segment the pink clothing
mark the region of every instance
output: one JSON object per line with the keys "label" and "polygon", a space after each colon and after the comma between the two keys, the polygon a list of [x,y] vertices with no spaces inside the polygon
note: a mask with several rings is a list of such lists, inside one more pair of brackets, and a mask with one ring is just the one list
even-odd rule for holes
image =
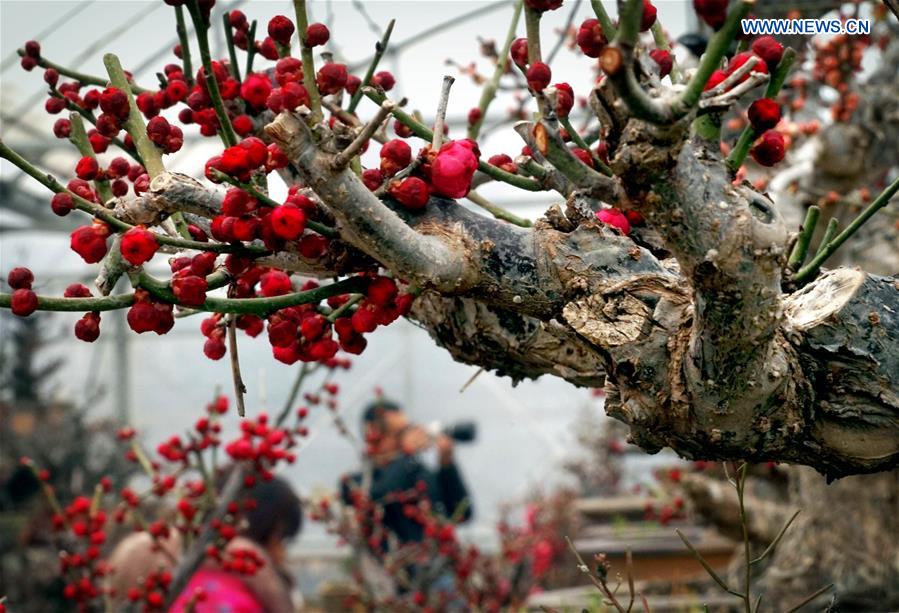
{"label": "pink clothing", "polygon": [[197,589],[202,589],[205,594],[205,599],[197,600],[193,609],[193,613],[265,613],[265,608],[255,595],[246,586],[239,575],[218,569],[204,568],[196,572],[184,590],[175,601],[168,613],[184,613],[188,604],[192,599]]}

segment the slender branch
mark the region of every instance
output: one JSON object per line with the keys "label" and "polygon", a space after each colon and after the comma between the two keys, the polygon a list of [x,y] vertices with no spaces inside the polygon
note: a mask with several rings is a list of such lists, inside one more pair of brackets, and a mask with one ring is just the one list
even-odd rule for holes
{"label": "slender branch", "polygon": [[[531,178],[509,173],[480,159],[478,169],[494,179],[528,191],[544,191],[543,185]],[[393,116],[420,138],[431,142],[433,135],[433,131],[397,106],[392,112]],[[383,93],[369,87],[364,89],[364,95],[379,105],[383,103],[387,98]]]}
{"label": "slender branch", "polygon": [[133,93],[117,56],[111,53],[104,55],[104,62],[112,85],[125,93],[129,103],[129,114],[125,124],[125,129],[130,135],[150,177],[154,178],[166,170],[162,162],[162,154],[153,142],[149,140],[143,119],[134,99]]}
{"label": "slender branch", "polygon": [[[70,114],[70,123],[71,127],[70,140],[76,147],[82,156],[98,160],[88,139],[83,123],[81,114],[74,112]],[[107,202],[113,198],[113,195],[108,181],[103,179],[97,179],[93,182],[103,203]]]}
{"label": "slender branch", "polygon": [[806,259],[809,247],[820,216],[820,208],[816,206],[811,206],[808,210],[802,225],[801,230],[796,243],[789,257],[787,265],[791,270],[795,271],[799,269]]}
{"label": "slender branch", "polygon": [[[67,189],[55,178],[51,175],[42,173],[13,150],[0,139],[0,158],[6,159],[54,193],[67,193],[72,197],[75,207],[103,221],[119,232],[126,231],[134,226],[117,218],[111,211],[93,202],[88,201]],[[180,249],[188,249],[206,251],[218,253],[237,253],[253,257],[269,254],[268,250],[254,245],[214,243],[175,238],[158,234],[154,236],[158,243]]]}
{"label": "slender branch", "polygon": [[[85,85],[95,85],[101,87],[106,87],[109,82],[106,78],[91,75],[73,70],[42,57],[37,59],[37,65],[45,69],[54,69],[62,75],[78,81]],[[136,93],[142,93],[150,91],[131,82],[131,89]],[[24,57],[25,53],[24,49],[17,49],[18,55]]]}
{"label": "slender branch", "polygon": [[603,32],[607,40],[610,40],[616,37],[617,33],[617,29],[609,16],[602,3],[602,0],[591,0],[591,5],[596,16],[603,30]]}
{"label": "slender branch", "polygon": [[333,160],[334,168],[339,169],[346,167],[349,163],[363,148],[382,124],[391,114],[395,105],[393,101],[389,100],[385,100],[380,106],[376,114],[362,129],[353,141],[343,150],[336,155]]}
{"label": "slender branch", "polygon": [[802,509],[797,509],[784,525],[775,538],[768,546],[762,554],[749,562],[752,566],[761,562],[776,549],[777,546],[793,522],[800,513]]}
{"label": "slender branch", "polygon": [[290,412],[306,377],[317,369],[317,367],[310,368],[309,363],[304,362],[301,367],[295,378],[290,391],[280,412],[275,422],[276,427],[282,426]]}
{"label": "slender branch", "polygon": [[[97,120],[92,111],[80,106],[71,100],[61,95],[56,90],[52,90],[50,94],[65,101],[67,109],[73,112],[77,112],[84,119],[96,127]],[[138,153],[131,148],[126,147],[124,142],[117,137],[113,137],[111,140],[115,145],[138,163],[143,166],[143,161]]]}
{"label": "slender branch", "polygon": [[833,584],[828,584],[813,593],[804,599],[799,603],[789,609],[786,613],[794,613],[798,611],[811,602],[816,598],[829,590],[833,588]]}
{"label": "slender branch", "polygon": [[521,227],[530,227],[533,225],[530,220],[517,216],[503,208],[494,204],[472,189],[465,197],[474,204],[487,211],[494,217],[508,222]]}
{"label": "slender branch", "polygon": [[[364,291],[367,282],[362,277],[351,277],[341,281],[303,292],[297,292],[269,298],[229,298],[207,297],[206,302],[194,309],[201,311],[241,315],[246,314],[265,316],[284,308],[317,302],[333,296]],[[120,295],[85,298],[67,298],[38,296],[38,310],[65,312],[109,311],[130,307],[134,300],[134,293]],[[143,273],[139,277],[138,286],[148,292],[157,300],[171,304],[179,304],[168,284]],[[11,308],[12,294],[0,293],[0,307]]]}
{"label": "slender branch", "polygon": [[490,80],[484,85],[478,105],[479,113],[478,120],[468,127],[468,137],[476,141],[487,114],[488,108],[496,96],[500,81],[507,68],[511,46],[515,39],[523,4],[523,0],[516,0],[512,17],[504,44],[497,61],[494,72]]}
{"label": "slender branch", "polygon": [[[748,154],[752,144],[760,135],[751,124],[745,127],[727,158],[726,163],[731,172],[735,172],[742,164]],[[797,56],[796,51],[788,46],[785,50],[780,62],[768,82],[765,98],[776,99]]]}
{"label": "slender branch", "polygon": [[233,38],[233,34],[230,22],[229,12],[224,12],[222,16],[223,18],[223,28],[230,61],[229,67],[231,75],[238,81],[241,81],[241,77],[237,58],[236,47]]}
{"label": "slender branch", "polygon": [[439,151],[442,143],[445,120],[450,90],[455,80],[451,75],[445,75],[443,81],[432,137],[431,151],[435,153]]}
{"label": "slender branch", "polygon": [[879,210],[889,204],[890,200],[899,190],[899,177],[893,182],[859,215],[839,234],[827,243],[823,243],[812,260],[797,272],[793,279],[797,283],[803,283],[815,277],[822,264],[845,242],[856,232]]}
{"label": "slender branch", "polygon": [[375,52],[370,63],[363,79],[359,86],[352,96],[346,110],[350,114],[354,113],[363,95],[362,88],[370,85],[373,76],[382,58],[388,47],[389,42],[395,23],[396,19],[391,19],[379,42],[376,43]]}
{"label": "slender branch", "polygon": [[675,533],[677,534],[684,544],[706,571],[713,580],[724,590],[729,593],[742,599],[743,598],[742,594],[731,589],[714,570],[705,559],[686,538],[679,529],[675,529]]}
{"label": "slender branch", "polygon": [[[624,199],[624,193],[619,183],[614,179],[599,173],[575,156],[565,144],[559,133],[557,120],[545,118],[531,128],[539,151],[554,168],[558,170],[575,185],[589,194],[610,203],[618,203]],[[529,122],[519,122],[519,126],[523,124],[530,127]]]}
{"label": "slender branch", "polygon": [[197,0],[188,0],[187,6],[194,26],[203,66],[207,92],[212,102],[219,124],[219,133],[226,147],[234,146],[238,141],[223,101],[213,69],[208,39],[208,24],[201,13]]}
{"label": "slender branch", "polygon": [[[275,297],[253,298],[229,298],[207,297],[206,301],[195,309],[204,311],[231,314],[251,314],[263,317],[284,308],[306,304],[316,303],[332,296],[364,291],[368,281],[360,277],[351,277],[347,279],[302,292],[295,292]],[[152,277],[145,272],[140,275],[138,284],[155,298],[168,303],[177,304],[177,300],[168,284]],[[0,299],[5,295],[0,294]],[[2,299],[0,305],[3,306]]]}
{"label": "slender branch", "polygon": [[306,31],[308,27],[308,20],[305,0],[293,0],[296,16],[296,26],[299,38],[303,68],[304,84],[310,99],[310,108],[312,112],[312,119],[315,124],[322,120],[321,99],[316,81],[314,58],[311,48],[306,45]]}
{"label": "slender branch", "polygon": [[568,34],[571,29],[575,17],[579,11],[581,2],[581,0],[576,0],[569,11],[568,15],[565,22],[561,28],[560,33],[555,43],[546,58],[546,64],[551,65],[554,59],[565,43],[568,38]]}
{"label": "slender branch", "polygon": [[[70,298],[38,296],[38,310],[46,311],[71,312],[106,311],[117,310],[129,307],[133,303],[134,297],[133,293],[91,298]],[[0,293],[0,307],[11,308],[11,294]]]}
{"label": "slender branch", "polygon": [[540,28],[541,12],[534,9],[529,6],[525,6],[525,17],[528,57],[529,64],[542,61],[540,34]]}
{"label": "slender branch", "polygon": [[[193,84],[194,79],[189,38],[187,32],[182,5],[175,5],[176,22],[177,24],[176,29],[181,49],[182,69],[185,78],[189,84]],[[227,21],[227,12],[225,14]],[[231,32],[229,27],[228,32]]]}
{"label": "slender branch", "polygon": [[234,385],[237,412],[240,417],[245,417],[245,406],[244,397],[246,393],[246,388],[241,374],[236,333],[237,316],[232,314],[228,317],[227,331],[232,377]]}
{"label": "slender branch", "polygon": [[253,69],[253,64],[256,53],[256,44],[255,37],[257,26],[257,20],[252,20],[247,36],[248,40],[246,67],[245,74],[248,75],[252,73]]}

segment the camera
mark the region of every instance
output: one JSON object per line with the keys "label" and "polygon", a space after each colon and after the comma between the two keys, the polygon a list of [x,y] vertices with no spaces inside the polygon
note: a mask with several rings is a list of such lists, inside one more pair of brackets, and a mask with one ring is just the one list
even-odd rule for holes
{"label": "camera", "polygon": [[475,422],[471,421],[461,421],[452,424],[444,425],[439,422],[435,422],[431,424],[428,430],[432,436],[443,434],[458,443],[470,443],[476,440],[477,436],[477,426]]}

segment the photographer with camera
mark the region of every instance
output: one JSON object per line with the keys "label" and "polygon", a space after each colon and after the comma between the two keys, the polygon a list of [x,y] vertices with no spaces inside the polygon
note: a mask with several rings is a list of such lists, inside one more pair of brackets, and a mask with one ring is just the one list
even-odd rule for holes
{"label": "photographer with camera", "polygon": [[[353,505],[355,491],[361,490],[371,501],[383,508],[383,525],[395,538],[399,545],[424,540],[424,526],[404,512],[404,501],[409,493],[417,492],[430,500],[434,511],[447,518],[452,517],[461,522],[467,521],[473,514],[468,492],[454,458],[454,441],[469,442],[475,438],[475,427],[473,423],[462,423],[446,429],[427,428],[411,423],[398,404],[385,399],[378,399],[363,411],[362,422],[366,444],[365,465],[363,470],[343,477],[341,485],[342,498],[346,504]],[[422,452],[432,447],[436,449],[438,466],[435,470],[427,467],[421,457]],[[389,543],[381,542],[381,550],[385,549]]]}

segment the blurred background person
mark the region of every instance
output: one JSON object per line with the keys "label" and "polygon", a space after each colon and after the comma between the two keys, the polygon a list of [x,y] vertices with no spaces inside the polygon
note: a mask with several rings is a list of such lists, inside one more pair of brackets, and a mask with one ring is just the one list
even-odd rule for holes
{"label": "blurred background person", "polygon": [[[303,523],[303,512],[300,499],[286,480],[276,477],[269,481],[260,481],[251,488],[243,490],[243,499],[252,498],[255,502],[255,507],[243,511],[238,535],[229,541],[222,554],[223,560],[235,552],[249,552],[262,563],[253,574],[246,574],[224,569],[218,562],[209,559],[196,571],[169,610],[170,613],[284,613],[303,609],[303,600],[287,570],[286,550],[289,542],[300,533]],[[173,532],[169,538],[154,540],[149,533],[143,531],[128,536],[119,543],[109,559],[113,569],[112,581],[118,598],[124,598],[129,587],[140,584],[150,572],[165,570],[174,572],[182,550],[180,534]],[[203,597],[196,598],[197,591],[202,590]]]}
{"label": "blurred background person", "polygon": [[[473,509],[470,496],[454,457],[454,439],[449,435],[454,433],[463,440],[474,439],[474,427],[470,424],[462,424],[446,432],[435,433],[420,425],[411,423],[408,417],[398,404],[386,399],[378,399],[366,408],[362,416],[363,435],[366,442],[365,465],[361,471],[344,476],[341,483],[341,495],[346,505],[353,505],[354,491],[361,491],[375,504],[384,507],[383,525],[395,538],[399,545],[423,541],[424,527],[420,522],[404,513],[401,495],[420,488],[432,505],[434,513],[463,522],[472,518]],[[421,454],[431,446],[437,451],[437,468],[430,468],[425,463]]]}

